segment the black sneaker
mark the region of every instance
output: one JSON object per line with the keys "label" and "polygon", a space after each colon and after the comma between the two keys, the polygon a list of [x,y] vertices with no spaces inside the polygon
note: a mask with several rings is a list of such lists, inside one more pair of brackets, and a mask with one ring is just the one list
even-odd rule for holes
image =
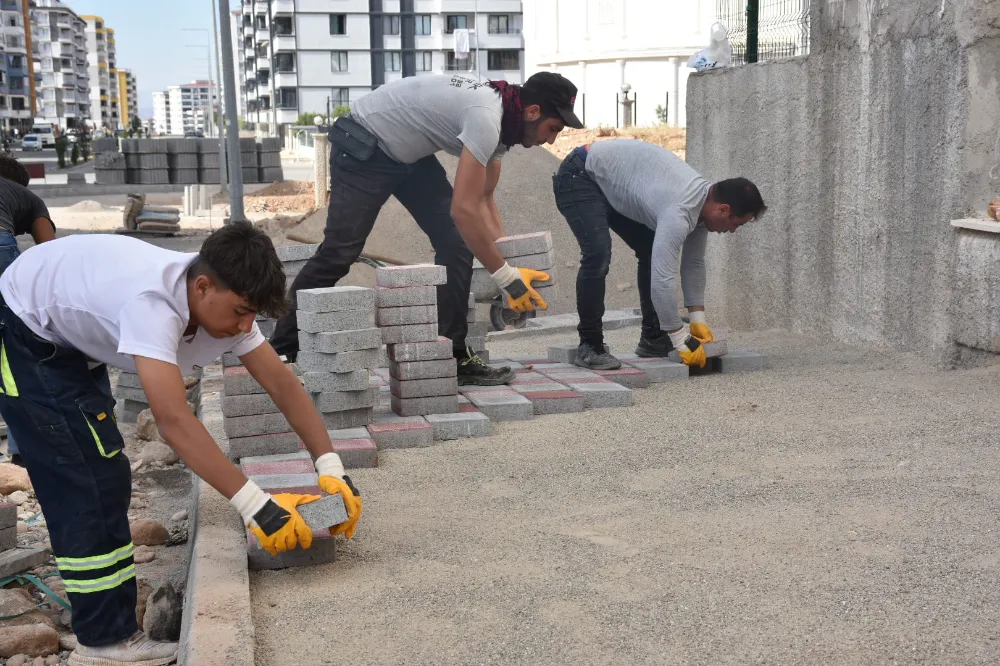
{"label": "black sneaker", "polygon": [[459,385],[497,386],[507,384],[513,380],[516,375],[510,367],[506,366],[495,368],[488,365],[479,357],[467,348],[462,357],[456,357],[457,365],[457,379]]}
{"label": "black sneaker", "polygon": [[643,358],[666,357],[674,350],[668,334],[663,334],[657,337],[653,338],[642,335],[635,351],[636,355]]}
{"label": "black sneaker", "polygon": [[573,360],[574,364],[581,367],[592,370],[613,370],[621,368],[622,363],[608,351],[606,347],[602,345],[600,351],[588,343],[581,343]]}

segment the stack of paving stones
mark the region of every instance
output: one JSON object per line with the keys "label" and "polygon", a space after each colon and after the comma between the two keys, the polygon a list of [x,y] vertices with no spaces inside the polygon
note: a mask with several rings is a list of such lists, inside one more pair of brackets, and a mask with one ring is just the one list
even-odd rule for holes
{"label": "stack of paving stones", "polygon": [[220,166],[219,143],[219,139],[204,138],[195,140],[198,146],[198,184],[220,184]]}
{"label": "stack of paving stones", "polygon": [[113,150],[110,151],[95,153],[94,164],[96,183],[100,185],[120,185],[126,183],[126,158],[124,154]]}
{"label": "stack of paving stones", "polygon": [[168,176],[170,184],[179,184],[190,185],[199,183],[199,143],[197,139],[167,139],[167,152]]}
{"label": "stack of paving stones", "polygon": [[503,237],[496,240],[495,245],[498,250],[511,266],[545,272],[550,275],[550,280],[542,282],[536,282],[531,285],[547,303],[555,300],[558,296],[555,284],[555,256],[551,232],[546,231],[533,233]]}
{"label": "stack of paving stones", "polygon": [[295,363],[302,374],[304,384],[329,429],[337,430],[364,426],[372,422],[376,390],[369,378],[369,369],[377,366],[382,334],[375,326],[375,292],[369,288],[345,286],[297,291],[299,351]]}
{"label": "stack of paving stones", "polygon": [[268,183],[279,182],[283,180],[283,174],[280,157],[281,145],[281,139],[276,137],[271,138],[264,138],[257,145],[257,154],[258,182],[263,183]]}
{"label": "stack of paving stones", "polygon": [[488,329],[487,322],[478,320],[475,297],[471,292],[469,298],[467,322],[468,324],[468,330],[466,340],[466,346],[474,352],[485,362],[489,363],[489,354],[486,348],[486,341]]}
{"label": "stack of paving stones", "polygon": [[17,504],[0,502],[0,552],[11,550],[17,547]]}
{"label": "stack of paving stones", "polygon": [[121,148],[126,160],[126,184],[169,184],[169,174],[167,152],[167,141],[153,139],[122,139]]}
{"label": "stack of paving stones", "polygon": [[254,184],[260,182],[259,178],[258,161],[258,145],[254,138],[239,138],[243,182],[246,184]]}
{"label": "stack of paving stones", "polygon": [[116,408],[118,412],[115,417],[122,422],[135,423],[140,412],[150,407],[138,376],[136,373],[123,370],[119,374],[115,394],[117,402]]}

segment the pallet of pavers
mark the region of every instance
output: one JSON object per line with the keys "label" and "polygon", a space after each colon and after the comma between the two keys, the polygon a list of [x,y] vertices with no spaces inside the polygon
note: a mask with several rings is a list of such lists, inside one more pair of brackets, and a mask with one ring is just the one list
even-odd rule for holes
{"label": "pallet of pavers", "polygon": [[137,373],[122,370],[119,374],[114,394],[117,401],[116,407],[117,411],[116,417],[118,421],[133,423],[137,421],[139,413],[149,408],[148,400],[145,394]]}

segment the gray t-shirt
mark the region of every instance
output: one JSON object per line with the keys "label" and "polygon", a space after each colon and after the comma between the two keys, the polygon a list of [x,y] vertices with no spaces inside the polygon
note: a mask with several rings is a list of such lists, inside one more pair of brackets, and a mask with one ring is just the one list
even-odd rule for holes
{"label": "gray t-shirt", "polygon": [[0,178],[0,228],[16,236],[21,234],[30,233],[35,220],[40,218],[51,219],[45,203],[36,194],[19,184],[4,178]]}
{"label": "gray t-shirt", "polygon": [[499,160],[507,150],[500,142],[502,103],[499,93],[486,83],[462,75],[425,75],[405,78],[384,85],[365,95],[352,105],[351,116],[377,136],[381,150],[398,162],[408,165],[442,150],[459,157],[464,146],[484,166],[491,160]]}
{"label": "gray t-shirt", "polygon": [[707,239],[707,228],[698,220],[711,184],[674,153],[663,147],[636,140],[619,139],[593,143],[586,158],[586,169],[617,212],[654,230],[651,277],[651,297],[663,330],[677,329],[683,325],[677,302],[676,278],[679,267],[686,306],[703,306],[706,274],[704,257]]}

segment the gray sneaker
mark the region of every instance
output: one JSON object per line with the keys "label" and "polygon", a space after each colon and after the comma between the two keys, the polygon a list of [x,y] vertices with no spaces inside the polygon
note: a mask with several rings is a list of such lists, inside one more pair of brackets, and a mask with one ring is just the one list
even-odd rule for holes
{"label": "gray sneaker", "polygon": [[621,368],[621,361],[608,352],[607,348],[603,346],[599,351],[593,346],[588,343],[581,343],[577,350],[573,363],[578,366],[593,370],[613,370]]}
{"label": "gray sneaker", "polygon": [[165,666],[174,662],[177,657],[178,643],[157,642],[150,639],[140,630],[130,638],[115,644],[97,647],[78,645],[68,658],[68,666]]}

